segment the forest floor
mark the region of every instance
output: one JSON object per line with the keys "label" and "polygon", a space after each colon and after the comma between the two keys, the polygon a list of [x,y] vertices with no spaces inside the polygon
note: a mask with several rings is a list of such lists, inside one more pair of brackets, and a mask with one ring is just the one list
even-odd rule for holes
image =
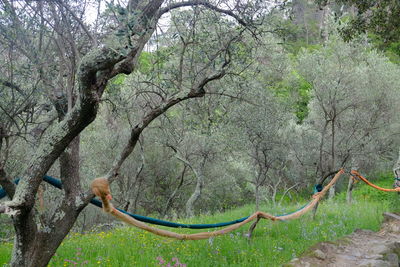
{"label": "forest floor", "polygon": [[303,254],[303,257],[294,259],[285,266],[302,267],[322,266],[333,267],[351,267],[355,266],[384,267],[400,267],[399,259],[400,255],[400,216],[392,213],[385,213],[381,230],[377,232],[369,230],[356,230],[351,234],[335,242],[323,242],[319,243]]}

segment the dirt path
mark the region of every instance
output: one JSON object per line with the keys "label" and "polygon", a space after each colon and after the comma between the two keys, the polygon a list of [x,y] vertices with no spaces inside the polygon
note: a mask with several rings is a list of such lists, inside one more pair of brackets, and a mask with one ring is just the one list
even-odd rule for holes
{"label": "dirt path", "polygon": [[315,246],[301,258],[294,259],[285,266],[302,267],[312,267],[316,266],[331,267],[351,267],[355,266],[374,267],[400,267],[399,259],[400,257],[400,215],[389,213],[384,214],[385,219],[382,228],[379,232],[375,232],[368,230],[357,230],[350,235],[338,241],[330,243],[326,242],[319,243]]}

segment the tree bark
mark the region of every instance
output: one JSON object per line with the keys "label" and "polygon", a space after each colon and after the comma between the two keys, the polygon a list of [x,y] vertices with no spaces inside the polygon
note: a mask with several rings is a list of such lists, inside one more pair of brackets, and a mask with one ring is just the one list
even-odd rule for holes
{"label": "tree bark", "polygon": [[57,225],[49,229],[45,228],[39,229],[34,225],[28,225],[23,228],[18,226],[18,230],[22,228],[24,230],[17,233],[14,243],[14,248],[12,257],[11,266],[24,266],[31,267],[46,266],[65,237],[69,232],[78,217],[79,211],[70,207],[63,208],[65,216],[60,219],[57,223]]}
{"label": "tree bark", "polygon": [[256,184],[255,187],[255,201],[256,211],[259,211],[260,201],[260,194],[259,189],[260,185]]}
{"label": "tree bark", "polygon": [[393,168],[393,170],[395,178],[394,187],[397,188],[395,187],[400,187],[400,148],[399,150],[399,154],[398,159],[396,163]]}
{"label": "tree bark", "polygon": [[169,197],[166,203],[165,208],[162,215],[165,217],[168,211],[172,205],[172,202],[175,197],[175,196],[183,184],[186,171],[187,167],[187,165],[185,164],[180,176],[180,181],[178,185],[173,192]]}
{"label": "tree bark", "polygon": [[[335,124],[336,122],[335,117],[333,117],[331,123],[331,169],[332,171],[335,167],[336,161],[335,163],[336,158],[335,151]],[[334,184],[329,190],[329,200],[331,200],[334,198],[336,189],[336,184]],[[335,112],[335,107],[334,110]]]}
{"label": "tree bark", "polygon": [[[205,179],[203,171],[207,160],[207,156],[203,157],[202,161],[199,165],[198,168],[193,165],[188,159],[181,155],[180,155],[179,151],[175,147],[171,145],[166,145],[169,147],[176,153],[176,158],[180,160],[181,161],[192,170],[196,178],[196,186],[194,191],[186,203],[186,214],[189,218],[194,216],[194,205],[199,198],[201,197],[202,189],[204,186]],[[181,183],[183,183],[183,179],[184,177],[182,175],[181,179]],[[184,172],[181,174],[184,175]]]}
{"label": "tree bark", "polygon": [[329,190],[329,194],[328,199],[331,200],[334,198],[335,194],[335,185],[333,185]]}
{"label": "tree bark", "polygon": [[[20,213],[13,218],[16,235],[10,265],[14,267],[37,267],[46,266],[60,244],[70,230],[81,210],[88,204],[91,197],[91,192],[84,199],[76,189],[80,182],[69,178],[76,175],[66,175],[79,171],[72,168],[65,169],[63,182],[66,195],[61,207],[54,214],[44,226],[37,226],[35,219],[35,211],[33,207],[35,203],[35,197],[43,177],[56,160],[74,140],[82,130],[94,120],[97,114],[99,103],[108,81],[119,73],[130,73],[136,65],[138,56],[147,42],[155,28],[157,13],[163,1],[157,0],[155,1],[146,1],[141,4],[143,18],[135,24],[135,31],[132,35],[140,33],[135,40],[130,43],[131,51],[126,55],[119,52],[119,48],[113,48],[105,46],[92,50],[81,60],[77,73],[79,97],[75,107],[66,115],[64,120],[56,125],[39,146],[27,168],[11,202],[8,206]],[[72,144],[72,150],[78,149],[78,139],[76,145]]]}
{"label": "tree bark", "polygon": [[349,180],[346,194],[346,202],[349,204],[353,203],[352,202],[352,191],[354,187],[354,181],[352,176],[349,176]]}
{"label": "tree bark", "polygon": [[71,197],[75,197],[76,192],[81,192],[80,179],[80,139],[78,135],[70,144],[68,147],[60,156],[59,163],[60,161],[60,176],[66,196]]}
{"label": "tree bark", "polygon": [[316,218],[316,216],[318,208],[319,202],[314,206],[312,213],[313,215],[313,220],[317,219]]}
{"label": "tree bark", "polygon": [[255,222],[253,222],[253,223],[249,229],[248,233],[248,237],[247,235],[249,241],[250,241],[254,230],[255,230],[256,227],[261,218],[259,217],[258,216]]}
{"label": "tree bark", "polygon": [[399,154],[398,159],[396,163],[393,168],[393,171],[396,178],[400,178],[400,148],[399,150]]}
{"label": "tree bark", "polygon": [[198,169],[194,168],[191,164],[190,166],[194,173],[196,177],[196,186],[194,191],[190,198],[188,200],[186,204],[186,213],[188,217],[193,217],[194,215],[194,205],[201,196],[204,185],[205,178],[203,173],[203,169],[205,164],[205,160],[203,160],[203,162],[199,168]]}
{"label": "tree bark", "polygon": [[[355,182],[354,178],[350,175],[346,194],[346,200],[348,204],[351,204],[352,200],[352,191],[354,187],[354,182]],[[356,170],[358,169],[358,165],[356,161],[353,158],[352,163],[352,170]]]}

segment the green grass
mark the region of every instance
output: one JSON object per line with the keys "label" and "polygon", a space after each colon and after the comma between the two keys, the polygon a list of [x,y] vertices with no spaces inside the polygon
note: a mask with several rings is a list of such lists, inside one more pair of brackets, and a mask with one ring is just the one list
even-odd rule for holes
{"label": "green grass", "polygon": [[[399,194],[381,192],[359,182],[353,192],[353,204],[348,206],[345,202],[345,191],[335,196],[335,201],[323,201],[319,207],[316,220],[312,220],[310,213],[296,220],[285,222],[274,222],[263,220],[259,223],[253,235],[252,242],[248,242],[246,235],[249,225],[241,228],[233,233],[207,240],[191,241],[180,241],[159,237],[132,227],[122,227],[109,232],[94,233],[82,235],[74,233],[69,235],[57,251],[49,266],[169,266],[184,266],[234,266],[279,266],[300,255],[316,243],[323,241],[333,241],[352,232],[357,228],[378,230],[382,219],[382,213],[388,210],[393,201],[399,204]],[[181,221],[185,223],[213,223],[235,219],[249,215],[254,211],[254,207],[249,205],[244,207],[213,215],[204,215]],[[12,247],[12,243],[2,243],[0,247],[0,266],[9,262]],[[302,204],[279,207],[263,207],[262,210],[275,214],[280,214],[296,210]],[[383,187],[391,188],[393,181],[389,175],[380,177],[373,182]],[[182,233],[189,233],[200,232],[194,230],[172,229]],[[177,259],[182,265],[176,264]],[[160,265],[160,260],[165,262]]]}
{"label": "green grass", "polygon": [[12,243],[0,243],[0,266],[3,266],[4,264],[9,262],[11,254],[11,252],[13,245]]}
{"label": "green grass", "polygon": [[[341,201],[335,202],[324,201],[320,206],[316,220],[312,220],[310,213],[299,219],[286,222],[274,222],[262,220],[257,227],[249,244],[245,236],[249,225],[241,228],[233,233],[207,240],[193,241],[179,241],[159,237],[132,227],[122,227],[109,232],[86,234],[71,234],[63,243],[51,261],[50,266],[165,266],[169,262],[173,266],[182,266],[175,264],[177,259],[188,266],[279,266],[304,252],[308,248],[321,241],[334,240],[353,231],[358,228],[378,230],[382,219],[381,215],[387,208],[387,202],[359,201],[350,206]],[[200,216],[184,222],[190,223],[207,223],[231,220],[251,214],[253,210],[253,206],[248,206],[212,216]],[[0,249],[0,266],[10,260],[11,244],[1,244]],[[263,210],[270,211],[275,214],[295,210],[298,206],[292,206],[286,209],[280,208],[273,209],[264,207]],[[196,231],[178,229],[177,231],[187,233]],[[165,260],[165,264],[159,264],[159,259]]]}
{"label": "green grass", "polygon": [[[368,201],[387,202],[391,201],[393,198],[398,196],[397,194],[392,192],[388,193],[383,192],[367,185],[364,182],[360,181],[355,184],[353,191],[353,199],[357,201]],[[393,174],[389,173],[387,174],[382,174],[378,176],[365,176],[368,180],[377,185],[384,188],[393,188],[394,179],[393,178]],[[345,191],[336,197],[336,199],[344,200],[346,196]]]}
{"label": "green grass", "polygon": [[[376,202],[387,203],[388,208],[391,212],[395,212],[400,213],[400,194],[393,192],[383,192],[371,187],[360,181],[355,186],[353,193],[353,200],[358,201],[365,201]],[[381,187],[386,188],[393,188],[394,179],[392,173],[387,173],[374,176],[367,176],[366,178],[375,184]],[[338,200],[344,201],[347,193],[343,192],[334,198]]]}

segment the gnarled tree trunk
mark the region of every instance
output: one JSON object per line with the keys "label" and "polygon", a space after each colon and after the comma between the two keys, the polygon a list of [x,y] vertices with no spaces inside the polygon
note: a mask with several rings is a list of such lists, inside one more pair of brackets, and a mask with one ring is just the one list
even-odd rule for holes
{"label": "gnarled tree trunk", "polygon": [[[130,50],[127,52],[119,47],[104,47],[92,49],[81,61],[77,73],[79,97],[75,106],[44,138],[24,173],[12,199],[8,206],[19,213],[13,219],[16,233],[12,257],[10,265],[17,267],[37,267],[46,266],[58,247],[73,225],[80,212],[89,202],[92,196],[91,191],[84,194],[79,187],[79,181],[74,180],[73,167],[65,168],[62,174],[65,197],[61,205],[43,225],[37,225],[34,206],[36,194],[43,177],[56,160],[61,156],[61,162],[71,158],[67,153],[74,153],[74,149],[78,148],[79,141],[75,138],[94,120],[97,114],[99,102],[109,80],[120,73],[130,73],[135,68],[138,56],[154,31],[162,0],[144,1],[135,4],[142,17],[136,21],[134,30],[126,31],[132,35],[129,45]],[[71,144],[72,151],[65,150]]]}

